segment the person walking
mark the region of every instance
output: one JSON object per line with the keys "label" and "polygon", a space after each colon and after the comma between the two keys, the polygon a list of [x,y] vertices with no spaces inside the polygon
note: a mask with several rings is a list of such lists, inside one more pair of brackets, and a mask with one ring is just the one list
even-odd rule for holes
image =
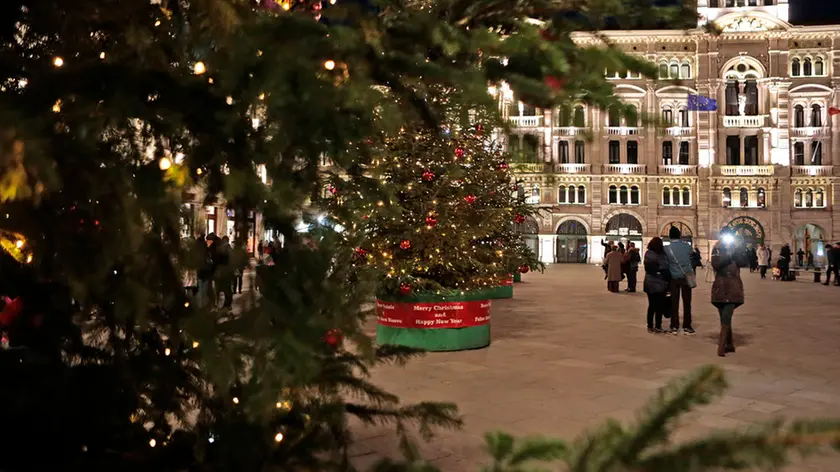
{"label": "person walking", "polygon": [[796,253],[797,260],[797,264],[798,268],[803,266],[805,253],[803,249],[801,247]]}
{"label": "person walking", "polygon": [[214,233],[210,233],[204,238],[199,238],[197,242],[197,250],[201,260],[200,265],[197,271],[198,287],[198,306],[202,307],[208,304],[215,304],[216,300],[215,292],[213,288],[213,281],[215,274],[216,268],[211,248],[217,238]]}
{"label": "person walking", "polygon": [[757,251],[757,258],[759,269],[761,279],[766,279],[766,275],[770,262],[770,252],[768,248],[762,243],[759,247]]}
{"label": "person walking", "polygon": [[813,252],[809,250],[806,254],[806,260],[807,268],[810,269],[814,268],[814,256]]}
{"label": "person walking", "polygon": [[232,309],[234,272],[232,267],[230,267],[230,258],[231,248],[228,236],[224,236],[218,243],[211,247],[213,254],[215,264],[217,268],[216,274],[217,278],[216,282],[218,292],[223,293],[225,297],[224,302],[224,308]]}
{"label": "person walking", "polygon": [[716,275],[711,292],[711,302],[719,310],[720,324],[717,352],[719,356],[723,357],[728,353],[734,353],[735,349],[732,328],[732,320],[735,309],[744,303],[745,297],[743,283],[740,277],[740,268],[748,266],[749,261],[745,254],[733,245],[718,242],[713,249],[711,263]]}
{"label": "person walking", "polygon": [[822,284],[827,286],[830,285],[832,273],[835,278],[835,285],[840,285],[840,241],[833,247],[829,245],[826,249],[826,256],[828,264],[826,271],[826,281]]}
{"label": "person walking", "polygon": [[664,249],[668,258],[671,277],[669,287],[671,302],[670,332],[675,335],[679,333],[680,326],[679,307],[680,298],[682,295],[683,307],[683,332],[688,335],[693,335],[695,331],[692,325],[692,314],[691,310],[692,296],[692,291],[696,284],[696,278],[691,261],[693,250],[687,242],[681,240],[681,231],[673,225],[669,231],[670,244]]}
{"label": "person walking", "polygon": [[747,254],[749,266],[750,273],[755,273],[758,269],[758,261],[756,248],[753,247],[748,250]]}
{"label": "person walking", "polygon": [[778,262],[778,265],[781,272],[781,281],[789,281],[790,279],[789,273],[790,265],[792,261],[792,252],[790,246],[786,242],[780,251],[780,258]]}
{"label": "person walking", "polygon": [[665,252],[662,239],[654,236],[648,244],[644,260],[645,277],[643,283],[643,289],[648,298],[647,320],[647,328],[649,333],[662,333],[662,319],[667,309],[667,300],[666,295],[669,287],[670,271],[668,258]]}
{"label": "person walking", "polygon": [[696,273],[698,268],[703,268],[702,260],[702,256],[699,248],[695,248],[691,255],[691,262],[692,268]]}
{"label": "person walking", "polygon": [[635,247],[635,243],[629,241],[628,246],[628,251],[626,256],[627,262],[627,281],[628,285],[625,291],[631,293],[636,292],[638,267],[642,261],[640,256],[639,249]]}
{"label": "person walking", "polygon": [[610,292],[619,292],[619,283],[622,279],[622,264],[624,260],[624,256],[619,252],[617,247],[613,247],[611,252],[607,256],[605,262],[607,273],[607,287]]}

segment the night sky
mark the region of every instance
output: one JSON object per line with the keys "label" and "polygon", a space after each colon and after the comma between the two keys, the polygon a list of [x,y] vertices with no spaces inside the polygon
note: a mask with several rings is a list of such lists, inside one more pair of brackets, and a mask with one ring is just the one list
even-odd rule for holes
{"label": "night sky", "polygon": [[790,8],[791,23],[796,24],[840,24],[840,0],[789,0]]}

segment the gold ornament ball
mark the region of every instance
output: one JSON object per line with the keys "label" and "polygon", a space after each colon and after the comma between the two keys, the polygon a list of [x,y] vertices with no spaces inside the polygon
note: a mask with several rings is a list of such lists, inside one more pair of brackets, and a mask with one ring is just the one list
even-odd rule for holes
{"label": "gold ornament ball", "polygon": [[326,60],[324,64],[324,68],[331,71],[332,70],[334,70],[336,63],[332,60]]}

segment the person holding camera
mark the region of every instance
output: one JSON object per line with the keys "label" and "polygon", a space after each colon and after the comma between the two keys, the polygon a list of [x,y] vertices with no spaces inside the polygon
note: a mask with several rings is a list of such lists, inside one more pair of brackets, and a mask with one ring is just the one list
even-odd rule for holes
{"label": "person holding camera", "polygon": [[735,349],[732,330],[732,319],[735,309],[744,303],[744,290],[743,283],[740,277],[740,268],[749,266],[749,260],[745,252],[730,242],[721,243],[719,240],[712,249],[711,264],[716,275],[711,291],[711,302],[719,310],[720,324],[720,330],[718,342],[718,355],[723,357],[728,353],[734,353]]}

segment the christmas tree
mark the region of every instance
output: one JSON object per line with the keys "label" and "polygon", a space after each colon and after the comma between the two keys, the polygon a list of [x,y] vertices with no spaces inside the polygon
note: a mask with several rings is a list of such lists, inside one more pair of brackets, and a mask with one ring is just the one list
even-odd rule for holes
{"label": "christmas tree", "polygon": [[385,140],[374,164],[368,170],[370,179],[383,182],[382,188],[364,185],[367,181],[346,180],[337,175],[329,184],[331,198],[327,199],[331,212],[343,222],[352,221],[347,239],[357,246],[357,264],[366,270],[373,269],[382,275],[379,290],[381,295],[409,295],[414,292],[444,294],[478,291],[494,287],[515,271],[526,271],[540,267],[533,253],[525,246],[514,227],[537,210],[516,194],[510,170],[500,143],[493,140],[493,122],[468,117],[462,124],[454,121],[445,122],[440,129],[429,130],[418,126]]}

